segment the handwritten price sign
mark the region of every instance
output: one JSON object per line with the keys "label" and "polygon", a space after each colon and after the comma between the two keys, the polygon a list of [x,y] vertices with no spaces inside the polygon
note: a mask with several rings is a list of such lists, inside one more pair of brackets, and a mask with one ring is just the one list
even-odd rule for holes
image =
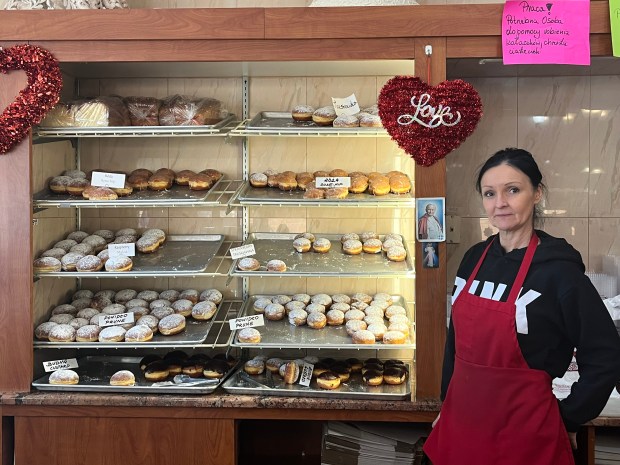
{"label": "handwritten price sign", "polygon": [[332,97],[332,102],[337,116],[348,115],[352,115],[356,114],[360,112],[360,108],[354,93],[349,96],[344,98],[336,98]]}
{"label": "handwritten price sign", "polygon": [[134,318],[135,314],[132,312],[124,313],[112,315],[100,315],[99,320],[99,326],[101,327],[122,325],[132,323],[135,321]]}
{"label": "handwritten price sign", "polygon": [[56,371],[62,369],[69,369],[78,368],[78,364],[76,358],[66,359],[51,361],[43,362],[45,372],[51,372]]}
{"label": "handwritten price sign", "polygon": [[262,314],[257,314],[259,315],[255,315],[233,319],[229,320],[229,325],[231,330],[237,330],[252,327],[264,326],[264,318]]}
{"label": "handwritten price sign", "polygon": [[123,188],[125,184],[125,175],[123,174],[112,173],[102,172],[93,172],[91,178],[91,185],[100,187],[119,188]]}
{"label": "handwritten price sign", "polygon": [[590,45],[589,41],[590,11],[590,4],[589,0],[535,1],[508,0],[505,4],[502,19],[502,38],[503,60],[504,64],[561,64],[590,65]]}
{"label": "handwritten price sign", "polygon": [[351,177],[317,177],[315,181],[317,188],[322,188],[329,189],[327,188],[346,187],[351,187]]}
{"label": "handwritten price sign", "polygon": [[248,244],[230,249],[230,254],[232,259],[237,259],[252,256],[256,254],[254,244]]}
{"label": "handwritten price sign", "polygon": [[135,250],[135,243],[128,243],[124,244],[108,244],[109,257],[113,257],[122,256],[132,257],[136,255]]}
{"label": "handwritten price sign", "polygon": [[312,376],[314,365],[312,364],[304,363],[303,367],[302,367],[298,384],[305,386],[309,386],[312,378]]}

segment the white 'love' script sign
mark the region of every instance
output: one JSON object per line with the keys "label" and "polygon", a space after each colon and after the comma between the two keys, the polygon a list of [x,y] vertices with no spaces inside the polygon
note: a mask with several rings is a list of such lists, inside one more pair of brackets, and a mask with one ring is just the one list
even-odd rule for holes
{"label": "white 'love' script sign", "polygon": [[414,115],[404,114],[399,116],[397,120],[398,124],[405,126],[409,125],[415,122],[427,128],[436,128],[442,125],[450,127],[458,124],[461,119],[461,114],[457,111],[454,115],[449,106],[440,105],[436,108],[428,104],[431,98],[429,94],[423,93],[416,104],[416,96],[411,97],[411,104],[415,109]]}

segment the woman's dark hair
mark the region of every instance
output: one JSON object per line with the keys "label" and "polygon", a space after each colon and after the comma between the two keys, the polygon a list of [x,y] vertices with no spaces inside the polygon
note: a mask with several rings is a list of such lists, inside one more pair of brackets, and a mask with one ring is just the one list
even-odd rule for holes
{"label": "woman's dark hair", "polygon": [[[542,174],[538,166],[531,153],[523,149],[515,148],[507,148],[498,151],[489,158],[486,161],[479,170],[476,182],[476,189],[479,194],[482,194],[481,185],[481,180],[484,174],[490,169],[500,165],[506,164],[524,173],[529,179],[534,189],[541,188],[545,197],[548,189],[542,180]],[[533,218],[535,223],[542,223],[542,208],[539,202],[534,211]]]}

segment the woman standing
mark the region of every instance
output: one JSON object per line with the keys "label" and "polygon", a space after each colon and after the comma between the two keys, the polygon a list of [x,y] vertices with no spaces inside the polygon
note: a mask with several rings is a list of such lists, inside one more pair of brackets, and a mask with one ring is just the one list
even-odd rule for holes
{"label": "woman standing", "polygon": [[[443,368],[442,392],[443,406],[424,449],[435,465],[573,465],[571,446],[576,447],[576,432],[579,425],[597,416],[605,405],[615,384],[620,378],[620,337],[599,295],[586,276],[580,254],[564,240],[534,229],[537,212],[545,188],[540,170],[529,151],[509,148],[498,152],[488,159],[479,172],[476,185],[489,220],[500,233],[472,247],[466,254],[458,270]],[[551,380],[564,375],[575,349],[581,379],[572,386],[571,394],[559,403],[553,395]]]}

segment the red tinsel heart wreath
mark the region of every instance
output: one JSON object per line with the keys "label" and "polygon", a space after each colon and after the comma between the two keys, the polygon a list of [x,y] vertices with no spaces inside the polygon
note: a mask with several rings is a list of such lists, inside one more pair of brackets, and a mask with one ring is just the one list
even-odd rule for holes
{"label": "red tinsel heart wreath", "polygon": [[397,76],[391,79],[381,89],[378,101],[379,112],[383,125],[392,138],[420,165],[429,166],[445,156],[460,145],[474,130],[482,115],[482,105],[479,93],[468,83],[461,80],[445,81],[434,87],[426,84],[416,77]]}
{"label": "red tinsel heart wreath", "polygon": [[58,102],[62,85],[62,75],[57,61],[50,52],[40,47],[25,44],[13,46],[5,49],[0,48],[0,72],[5,75],[9,71],[24,70],[28,79],[28,84],[19,94],[15,100],[6,108],[0,116],[0,154],[5,154],[26,136],[32,126],[38,124],[52,107]]}

